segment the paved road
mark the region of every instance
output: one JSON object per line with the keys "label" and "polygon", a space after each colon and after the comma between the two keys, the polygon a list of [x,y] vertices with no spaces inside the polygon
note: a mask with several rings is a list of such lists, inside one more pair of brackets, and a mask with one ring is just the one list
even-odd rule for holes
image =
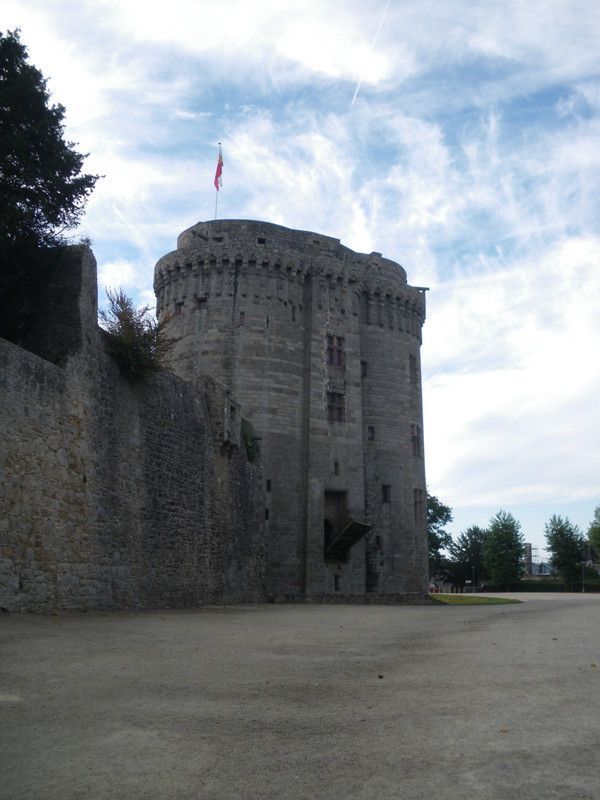
{"label": "paved road", "polygon": [[1,615],[0,742],[0,798],[14,800],[198,799],[217,800],[403,800],[484,798],[488,800],[598,800],[600,796],[600,595],[528,596],[522,605],[476,607],[250,606],[147,613],[90,614],[58,617]]}

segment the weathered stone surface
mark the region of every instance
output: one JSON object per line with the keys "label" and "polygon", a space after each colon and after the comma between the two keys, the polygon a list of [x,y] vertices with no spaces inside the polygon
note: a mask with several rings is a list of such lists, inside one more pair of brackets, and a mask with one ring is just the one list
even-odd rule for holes
{"label": "weathered stone surface", "polygon": [[[407,285],[404,268],[377,253],[357,254],[333,238],[256,221],[221,220],[197,224],[180,235],[177,250],[160,259],[154,271],[158,313],[177,340],[170,367],[188,382],[210,374],[231,388],[261,439],[266,494],[268,591],[275,597],[423,597],[427,589],[427,560],[419,350],[425,313],[424,291]],[[355,518],[372,526],[370,534],[352,547],[344,564],[324,559],[324,526],[335,516]]]}
{"label": "weathered stone surface", "polygon": [[[104,348],[105,335],[96,327],[96,269],[91,252],[77,248],[77,258],[69,260],[77,275],[68,274],[64,303],[75,302],[78,308],[64,308],[58,331],[48,330],[48,342],[58,342],[67,318],[82,329],[69,333],[64,367],[0,339],[0,606],[13,610],[91,609],[125,607],[189,606],[202,603],[259,600],[264,597],[263,497],[260,467],[248,463],[244,451],[224,435],[215,410],[237,406],[229,391],[212,379],[189,383],[164,370],[139,386],[126,383]],[[64,272],[58,272],[53,290],[58,294]]]}

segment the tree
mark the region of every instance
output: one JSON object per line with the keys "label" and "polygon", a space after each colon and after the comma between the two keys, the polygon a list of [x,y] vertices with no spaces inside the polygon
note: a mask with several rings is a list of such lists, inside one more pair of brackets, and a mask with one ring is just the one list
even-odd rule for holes
{"label": "tree", "polygon": [[587,544],[585,538],[577,525],[572,524],[569,519],[554,515],[545,526],[545,536],[548,548],[551,553],[551,563],[568,587],[572,588],[573,581],[579,577],[582,562],[587,558]]}
{"label": "tree", "polygon": [[524,552],[524,538],[517,520],[508,512],[501,510],[491,519],[483,550],[483,563],[492,583],[499,586],[507,587],[519,580],[523,570],[522,560]]}
{"label": "tree", "polygon": [[463,586],[467,580],[473,580],[477,583],[481,583],[488,577],[483,562],[483,551],[487,533],[486,529],[476,526],[471,526],[457,537],[449,546],[450,558],[448,573],[452,584],[456,586]]}
{"label": "tree", "polygon": [[25,242],[35,246],[60,245],[62,231],[74,227],[83,213],[84,204],[99,176],[80,173],[85,157],[74,150],[74,143],[63,141],[65,109],[61,104],[51,105],[45,79],[37,68],[27,62],[28,55],[17,31],[0,32],[0,248],[4,250],[19,243]]}
{"label": "tree", "polygon": [[594,518],[590,524],[587,532],[588,538],[590,544],[596,552],[597,558],[600,558],[600,506],[595,508],[594,514]]}
{"label": "tree", "polygon": [[136,308],[132,300],[120,289],[114,292],[107,291],[109,306],[107,311],[102,310],[99,314],[101,324],[110,336],[107,341],[108,352],[114,357],[122,373],[133,382],[142,380],[149,374],[159,368],[174,344],[174,340],[165,337],[163,329],[164,323],[158,323],[150,313],[149,307]]}
{"label": "tree", "polygon": [[452,542],[451,536],[443,527],[452,521],[452,509],[444,504],[437,497],[427,494],[427,528],[428,534],[429,568],[430,576],[446,577],[448,558],[440,551],[448,549]]}

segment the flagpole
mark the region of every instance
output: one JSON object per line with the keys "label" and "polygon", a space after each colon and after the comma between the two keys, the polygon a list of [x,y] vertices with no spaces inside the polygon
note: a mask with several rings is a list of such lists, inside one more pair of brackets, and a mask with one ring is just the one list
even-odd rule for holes
{"label": "flagpole", "polygon": [[218,198],[219,192],[217,188],[215,191],[215,207],[214,218],[216,221],[217,217],[217,208]]}

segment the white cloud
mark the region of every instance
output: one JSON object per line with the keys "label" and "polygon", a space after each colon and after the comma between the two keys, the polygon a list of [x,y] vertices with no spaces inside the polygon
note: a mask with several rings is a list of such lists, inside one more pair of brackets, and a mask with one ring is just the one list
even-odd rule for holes
{"label": "white cloud", "polygon": [[598,492],[597,477],[600,472],[600,444],[597,433],[600,428],[600,365],[594,355],[600,340],[600,320],[597,313],[597,299],[600,295],[600,238],[559,241],[533,261],[521,261],[510,270],[493,275],[439,286],[431,301],[424,352],[429,481],[442,496],[452,497],[457,504],[508,504],[526,499],[530,501],[594,496]]}
{"label": "white cloud", "polygon": [[134,282],[136,269],[133,263],[124,259],[118,259],[110,262],[106,262],[99,266],[98,273],[98,278],[99,286],[105,289],[113,290],[121,287],[125,289],[131,286]]}

